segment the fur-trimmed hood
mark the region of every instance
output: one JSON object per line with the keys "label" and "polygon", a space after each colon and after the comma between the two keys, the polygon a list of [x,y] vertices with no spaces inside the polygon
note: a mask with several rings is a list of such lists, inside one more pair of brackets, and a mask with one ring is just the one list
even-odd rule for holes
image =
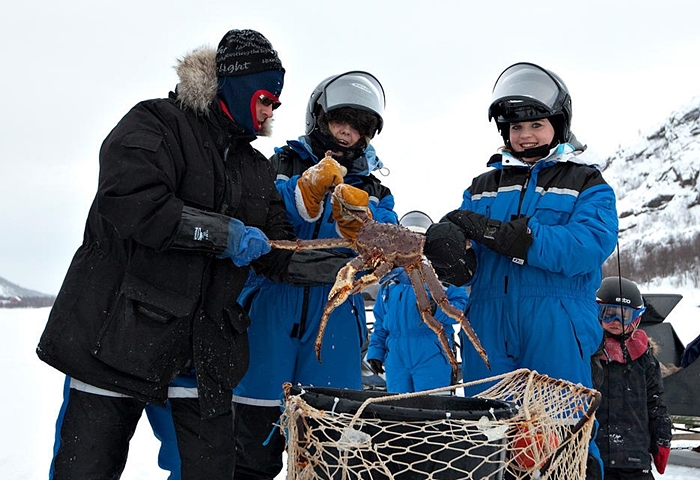
{"label": "fur-trimmed hood", "polygon": [[194,110],[197,114],[209,115],[212,103],[217,98],[218,80],[216,72],[216,52],[214,48],[205,46],[194,50],[178,60],[175,68],[180,80],[177,87],[178,101],[182,107]]}

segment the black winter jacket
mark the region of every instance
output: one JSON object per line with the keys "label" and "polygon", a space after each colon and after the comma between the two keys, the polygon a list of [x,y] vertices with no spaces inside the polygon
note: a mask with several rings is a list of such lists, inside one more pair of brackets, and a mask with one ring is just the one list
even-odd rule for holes
{"label": "black winter jacket", "polygon": [[[201,412],[205,418],[229,411],[232,390],[245,372],[248,363],[247,316],[236,301],[248,274],[248,267],[237,268],[230,259],[218,259],[216,255],[226,249],[230,216],[261,229],[272,239],[293,239],[294,235],[282,201],[274,186],[274,173],[268,160],[250,144],[255,137],[246,135],[222,111],[216,98],[215,49],[204,48],[188,54],[177,67],[181,82],[170,98],[143,101],[126,114],[105,140],[100,151],[100,171],[98,191],[88,215],[83,241],[72,261],[36,351],[41,359],[70,376],[97,387],[130,395],[147,402],[165,404],[168,384],[180,373],[196,370]],[[294,253],[275,249],[252,264],[257,272],[279,281],[286,279]]]}
{"label": "black winter jacket", "polygon": [[602,402],[596,413],[599,426],[596,442],[600,450],[601,457],[606,468],[630,468],[647,470],[651,468],[651,453],[656,453],[658,444],[670,447],[672,426],[663,397],[663,387],[659,364],[650,347],[638,358],[623,364],[609,359],[602,361],[602,374],[595,378],[595,388],[602,393]]}

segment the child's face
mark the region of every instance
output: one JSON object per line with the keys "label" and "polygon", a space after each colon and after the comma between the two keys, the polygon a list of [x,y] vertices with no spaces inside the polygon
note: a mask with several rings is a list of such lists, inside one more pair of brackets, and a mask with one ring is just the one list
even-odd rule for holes
{"label": "child's face", "polygon": [[605,331],[613,335],[621,335],[623,332],[623,328],[621,322],[617,320],[613,320],[612,322],[602,322],[602,326]]}
{"label": "child's face", "polygon": [[343,147],[350,148],[354,146],[361,139],[361,133],[348,123],[333,120],[329,122],[329,129],[336,142]]}
{"label": "child's face", "polygon": [[[632,326],[641,313],[634,309],[628,307],[613,305],[599,305],[599,319],[601,322],[603,329],[607,332],[614,335],[619,335],[626,332],[624,331],[630,332],[634,327]],[[626,324],[626,328],[622,322],[623,317]],[[603,321],[605,320],[612,320],[610,321]]]}

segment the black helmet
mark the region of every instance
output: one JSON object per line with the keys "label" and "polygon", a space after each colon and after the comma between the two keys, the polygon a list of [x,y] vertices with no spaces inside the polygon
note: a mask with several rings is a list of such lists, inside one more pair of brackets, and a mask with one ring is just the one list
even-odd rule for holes
{"label": "black helmet", "polygon": [[407,213],[402,216],[399,222],[401,225],[415,232],[425,234],[427,230],[433,223],[432,219],[426,214],[420,211],[415,210]]}
{"label": "black helmet", "polygon": [[[376,134],[381,132],[383,125],[383,115],[385,104],[384,90],[381,84],[372,74],[362,71],[351,71],[345,73],[329,77],[322,81],[313,91],[308,103],[306,115],[306,134],[313,132],[318,126],[318,119],[321,114],[328,117],[330,113],[337,110],[338,119],[347,121],[362,133],[372,139]],[[360,114],[349,112],[350,109],[361,110]],[[365,112],[370,115],[361,115]],[[354,116],[355,122],[351,121]]]}
{"label": "black helmet", "polygon": [[599,288],[596,293],[596,301],[601,304],[618,305],[632,308],[636,310],[642,308],[644,304],[643,298],[636,284],[630,280],[621,277],[614,276],[603,279]]}
{"label": "black helmet", "polygon": [[559,76],[552,72],[532,63],[522,62],[511,65],[503,71],[494,85],[491,104],[488,113],[489,121],[494,118],[506,145],[509,143],[508,123],[530,121],[547,118],[552,122],[555,132],[555,141],[566,142],[570,140],[570,129],[572,114],[572,107],[571,100],[567,87]]}

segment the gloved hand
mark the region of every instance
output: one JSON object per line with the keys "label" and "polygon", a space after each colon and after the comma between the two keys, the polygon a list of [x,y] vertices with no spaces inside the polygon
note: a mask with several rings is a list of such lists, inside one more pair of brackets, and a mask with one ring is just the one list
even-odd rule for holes
{"label": "gloved hand", "polygon": [[658,449],[657,453],[653,454],[653,459],[656,469],[659,474],[664,474],[667,464],[670,453],[670,448],[666,446],[658,445],[657,448]]}
{"label": "gloved hand", "polygon": [[394,268],[381,279],[382,283],[393,281],[404,284],[411,285],[410,279],[404,268],[400,267]]}
{"label": "gloved hand", "polygon": [[501,222],[468,210],[454,210],[446,215],[443,219],[453,223],[462,229],[467,238],[474,240],[494,251],[512,258],[520,263],[524,263],[527,257],[527,251],[533,240],[532,233],[527,225],[530,217],[524,217],[508,222]]}
{"label": "gloved hand", "polygon": [[432,224],[426,232],[426,240],[423,253],[431,263],[440,280],[458,286],[464,285],[471,280],[477,267],[477,261],[473,248],[467,248],[467,239],[461,229],[453,223],[447,222]]}
{"label": "gloved hand", "polygon": [[347,184],[340,184],[334,189],[335,196],[333,196],[331,201],[332,209],[332,217],[336,221],[338,230],[341,235],[346,238],[355,238],[359,230],[363,224],[363,221],[343,210],[347,209],[351,212],[358,212],[362,217],[364,213],[372,219],[372,214],[369,208],[369,196],[367,192]]}
{"label": "gloved hand", "polygon": [[259,228],[246,226],[239,219],[231,218],[228,225],[228,231],[227,248],[217,257],[221,258],[231,258],[234,264],[239,267],[247,265],[252,261],[269,252],[271,249],[266,236]]}
{"label": "gloved hand", "polygon": [[[297,198],[297,207],[304,217],[303,209],[308,216],[309,221],[318,219],[322,211],[323,202],[325,195],[337,185],[343,183],[343,168],[337,161],[328,155],[318,163],[304,171],[297,182],[298,195]],[[299,195],[301,196],[301,202],[299,202]]]}
{"label": "gloved hand", "polygon": [[377,359],[368,359],[368,362],[373,372],[378,375],[384,373],[384,371],[383,362]]}

